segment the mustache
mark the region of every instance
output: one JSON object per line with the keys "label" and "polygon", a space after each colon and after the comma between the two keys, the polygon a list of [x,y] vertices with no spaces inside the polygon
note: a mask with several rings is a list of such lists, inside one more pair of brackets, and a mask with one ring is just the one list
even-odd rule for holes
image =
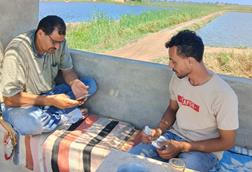
{"label": "mustache", "polygon": [[56,51],[56,48],[50,48],[49,51]]}

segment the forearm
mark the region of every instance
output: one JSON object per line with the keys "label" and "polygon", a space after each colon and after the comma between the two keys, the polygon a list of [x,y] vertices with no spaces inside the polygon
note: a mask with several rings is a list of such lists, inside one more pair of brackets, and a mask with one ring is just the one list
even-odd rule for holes
{"label": "forearm", "polygon": [[64,79],[67,84],[71,86],[74,81],[78,79],[78,77],[74,70],[72,69],[68,69],[70,70],[62,70],[63,76]]}
{"label": "forearm", "polygon": [[231,148],[235,143],[235,131],[226,131],[229,132],[229,136],[227,137],[219,137],[214,139],[210,139],[202,141],[190,142],[181,142],[182,144],[182,152],[196,151],[209,152],[214,152],[226,150]]}
{"label": "forearm", "polygon": [[162,133],[166,131],[166,130],[172,126],[176,119],[176,111],[171,109],[170,106],[166,109],[166,110],[159,124],[159,128],[160,128]]}
{"label": "forearm", "polygon": [[15,95],[16,96],[8,97],[4,97],[4,104],[8,106],[17,107],[23,106],[32,105],[50,106],[52,103],[52,96],[44,96],[32,94],[30,93],[22,92]]}

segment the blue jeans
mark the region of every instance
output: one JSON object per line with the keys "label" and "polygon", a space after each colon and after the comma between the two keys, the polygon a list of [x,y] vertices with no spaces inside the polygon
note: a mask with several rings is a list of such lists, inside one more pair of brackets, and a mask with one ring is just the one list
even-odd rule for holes
{"label": "blue jeans", "polygon": [[[176,157],[183,159],[185,163],[187,168],[188,168],[202,172],[206,172],[213,168],[218,161],[216,156],[212,153],[206,153],[197,151],[194,151],[190,152],[181,153]],[[129,152],[133,154],[141,155],[147,157],[159,160],[166,162],[170,161],[169,160],[163,159],[159,156],[157,152],[155,147],[150,144],[139,143],[139,144],[132,148]],[[167,131],[163,136],[167,138],[168,139],[170,139],[178,141],[183,141],[185,140],[169,131]]]}
{"label": "blue jeans", "polygon": [[[61,114],[66,114],[70,112],[77,107],[72,108],[60,109],[56,107],[52,106],[37,106],[15,107],[11,107],[1,104],[1,107],[4,120],[10,123],[17,132],[22,135],[34,135],[52,131],[58,126],[61,119]],[[61,94],[63,93],[67,95],[72,99],[76,99],[69,85],[65,84],[60,84],[48,92],[40,95],[48,95]],[[88,90],[88,94],[91,96],[96,92],[97,88],[95,80],[91,78],[87,77],[79,79],[86,85],[89,86]]]}

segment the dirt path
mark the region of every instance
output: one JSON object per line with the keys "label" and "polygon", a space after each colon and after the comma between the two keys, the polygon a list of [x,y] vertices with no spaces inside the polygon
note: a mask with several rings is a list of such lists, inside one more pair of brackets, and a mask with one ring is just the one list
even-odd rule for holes
{"label": "dirt path", "polygon": [[[140,39],[126,45],[116,50],[111,51],[107,51],[105,54],[126,58],[144,61],[153,61],[154,59],[158,60],[162,63],[166,64],[168,63],[168,59],[160,57],[167,57],[168,55],[167,50],[164,46],[165,42],[169,40],[171,36],[175,34],[180,30],[191,27],[198,24],[206,23],[212,19],[218,16],[223,14],[223,12],[219,12],[217,13],[213,13],[206,16],[183,23],[170,28],[165,29],[159,32],[150,34]],[[252,48],[232,48],[210,47],[205,47],[205,62],[208,68],[219,73],[250,78],[252,78],[252,65],[251,60]],[[235,58],[230,61],[224,58],[224,61],[219,61],[221,53],[229,53],[230,55],[223,57],[227,57],[231,56]]]}
{"label": "dirt path", "polygon": [[[105,52],[104,54],[106,54],[116,56],[133,59],[147,61],[149,61],[155,58],[167,56],[167,50],[164,46],[165,42],[169,40],[171,36],[178,32],[178,31],[189,27],[195,24],[201,23],[202,22],[206,22],[218,16],[223,14],[223,12],[216,12],[200,18],[195,19],[182,23],[170,28],[166,29],[163,30],[156,33],[149,34],[146,36],[132,43],[130,43],[116,50],[110,51]],[[219,50],[217,51],[221,51],[223,50]]]}

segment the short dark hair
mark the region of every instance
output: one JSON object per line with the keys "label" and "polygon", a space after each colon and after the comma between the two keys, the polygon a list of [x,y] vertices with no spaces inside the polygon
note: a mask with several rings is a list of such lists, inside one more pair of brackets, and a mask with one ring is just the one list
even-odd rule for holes
{"label": "short dark hair", "polygon": [[165,43],[165,47],[168,48],[175,46],[177,47],[177,54],[186,57],[191,57],[195,58],[198,62],[201,62],[203,57],[204,49],[204,45],[202,39],[193,31],[188,30],[185,30],[178,32],[176,35],[171,38],[171,40]]}
{"label": "short dark hair", "polygon": [[36,33],[39,29],[43,30],[43,33],[44,31],[46,35],[50,35],[55,29],[56,27],[58,30],[58,34],[63,35],[67,34],[66,33],[66,25],[62,18],[59,17],[55,15],[50,15],[48,16],[47,16],[40,20],[40,21],[36,30]]}

